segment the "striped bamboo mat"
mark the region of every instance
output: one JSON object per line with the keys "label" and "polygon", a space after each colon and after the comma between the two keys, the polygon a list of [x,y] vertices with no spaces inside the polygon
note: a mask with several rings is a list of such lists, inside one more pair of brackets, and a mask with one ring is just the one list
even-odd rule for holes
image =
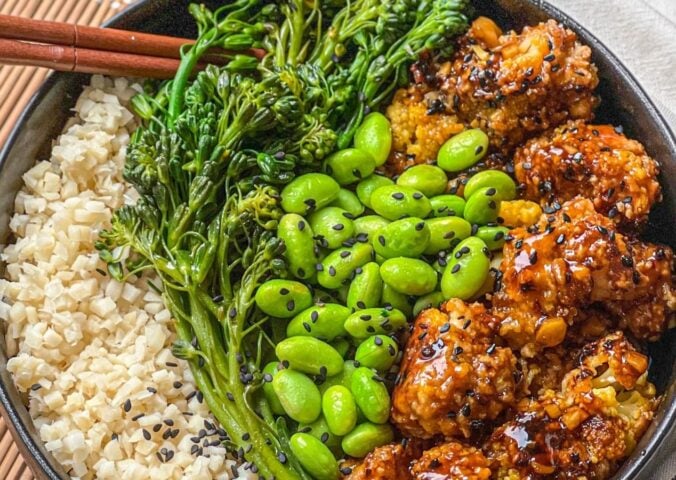
{"label": "striped bamboo mat", "polygon": [[[0,0],[0,13],[20,16],[90,25],[99,25],[133,1],[128,0]],[[41,84],[50,70],[44,68],[4,66],[0,67],[0,148],[2,147],[12,129],[15,122],[34,92]],[[0,417],[0,480],[31,480],[34,476],[23,461],[2,417]]]}

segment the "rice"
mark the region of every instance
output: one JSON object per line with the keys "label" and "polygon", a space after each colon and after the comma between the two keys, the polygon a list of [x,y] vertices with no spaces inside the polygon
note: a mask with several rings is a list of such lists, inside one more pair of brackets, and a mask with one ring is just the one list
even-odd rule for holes
{"label": "rice", "polygon": [[25,185],[15,199],[15,212],[9,224],[15,241],[3,249],[2,258],[6,265],[5,279],[0,279],[0,319],[5,320],[8,366],[18,389],[26,394],[29,411],[47,448],[73,478],[126,479],[227,479],[234,475],[255,477],[247,471],[240,471],[221,444],[225,434],[216,423],[195,387],[187,365],[171,355],[171,316],[147,276],[120,283],[110,278],[93,245],[100,231],[108,226],[114,209],[137,199],[134,190],[121,179],[126,147],[135,124],[126,103],[141,87],[122,79],[107,79],[95,75],[76,103],[75,115],[56,142],[49,161],[40,161],[22,177]]}

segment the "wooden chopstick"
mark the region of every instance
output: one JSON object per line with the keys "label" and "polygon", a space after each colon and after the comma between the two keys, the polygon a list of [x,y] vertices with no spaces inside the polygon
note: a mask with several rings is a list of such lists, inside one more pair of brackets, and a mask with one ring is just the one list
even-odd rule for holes
{"label": "wooden chopstick", "polygon": [[[16,65],[28,65],[48,67],[56,70],[89,73],[98,73],[116,76],[135,76],[164,79],[173,77],[179,65],[181,46],[195,42],[189,39],[121,30],[83,26],[67,23],[24,18],[0,14],[0,62]],[[221,65],[227,63],[229,55],[236,53],[225,50],[215,50],[204,56],[197,68],[202,70],[209,62]],[[241,52],[261,58],[266,54],[263,50],[254,48]]]}

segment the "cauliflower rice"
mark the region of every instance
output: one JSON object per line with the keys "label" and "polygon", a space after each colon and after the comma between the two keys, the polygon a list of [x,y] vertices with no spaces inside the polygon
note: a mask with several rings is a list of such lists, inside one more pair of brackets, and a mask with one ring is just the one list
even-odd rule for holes
{"label": "cauliflower rice", "polygon": [[96,75],[77,101],[74,117],[54,145],[50,161],[40,161],[22,177],[26,186],[18,193],[10,226],[15,241],[4,248],[5,279],[0,279],[0,319],[6,321],[8,366],[18,389],[26,394],[30,413],[46,447],[73,478],[126,479],[207,479],[254,475],[238,469],[221,444],[225,434],[215,423],[201,395],[197,393],[187,365],[173,357],[170,349],[173,339],[170,314],[146,276],[121,283],[108,277],[94,247],[99,232],[109,224],[113,210],[135,199],[135,192],[122,179],[125,151],[135,120],[125,105],[140,87],[123,79],[110,80]]}

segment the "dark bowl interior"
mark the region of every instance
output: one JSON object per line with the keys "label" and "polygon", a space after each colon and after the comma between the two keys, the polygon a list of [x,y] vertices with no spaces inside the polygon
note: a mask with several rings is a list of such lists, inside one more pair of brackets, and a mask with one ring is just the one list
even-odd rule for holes
{"label": "dark bowl interior", "polygon": [[[494,19],[503,27],[517,28],[551,18],[557,19],[578,33],[582,41],[591,46],[601,79],[598,91],[604,100],[597,114],[597,121],[623,126],[628,135],[641,141],[651,155],[659,161],[662,167],[661,181],[665,199],[651,214],[647,239],[676,247],[676,236],[673,226],[676,210],[676,141],[664,120],[630,73],[608,49],[572,19],[542,0],[475,0],[477,11]],[[52,74],[31,101],[0,155],[0,243],[6,243],[9,236],[8,223],[13,210],[14,197],[22,184],[21,176],[40,158],[48,158],[53,139],[60,133],[83,86],[88,80],[88,75]],[[634,453],[616,476],[615,480],[654,479],[652,471],[670,451],[676,436],[674,421],[676,414],[676,332],[672,330],[660,341],[647,347],[652,357],[651,376],[664,398],[655,420]],[[15,387],[7,371],[4,332],[0,327],[0,407],[4,412],[21,452],[39,479],[67,479],[67,475],[44,447],[24,405],[24,400]],[[195,30],[186,10],[188,2],[184,0],[146,0],[138,3],[109,22],[109,26],[119,28],[180,36],[194,36]]]}

